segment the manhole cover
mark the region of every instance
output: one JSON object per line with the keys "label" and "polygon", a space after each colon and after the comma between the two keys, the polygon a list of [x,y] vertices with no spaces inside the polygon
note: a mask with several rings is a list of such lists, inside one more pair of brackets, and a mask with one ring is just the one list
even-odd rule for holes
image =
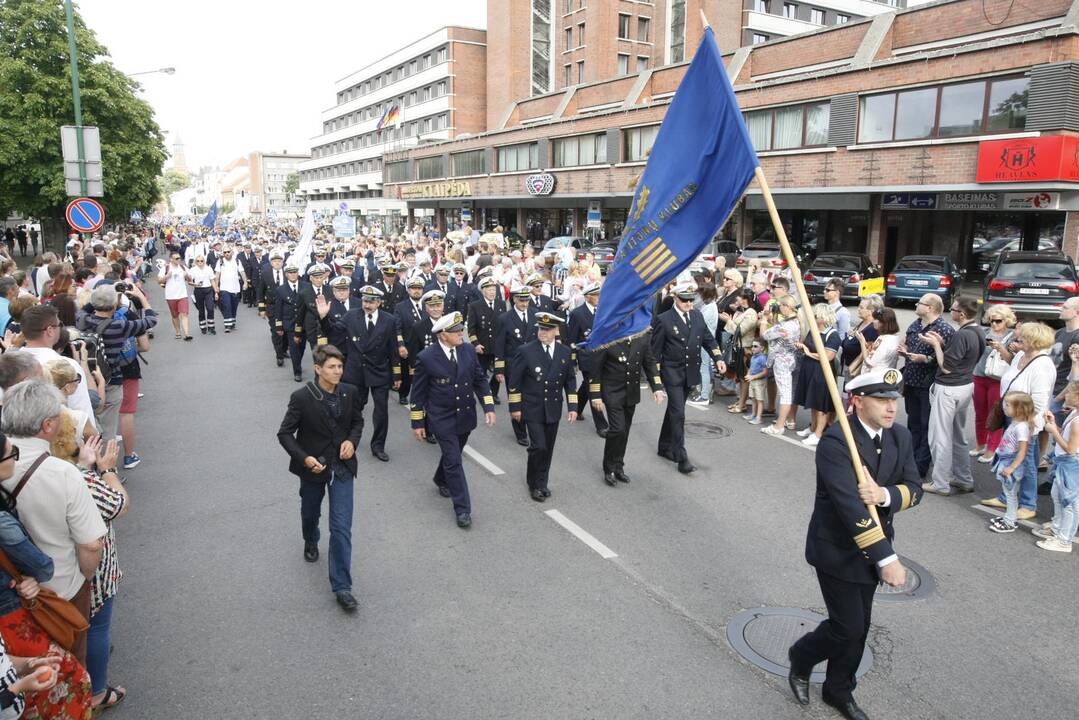
{"label": "manhole cover", "polygon": [[892,587],[882,583],[878,585],[875,595],[876,599],[883,602],[901,602],[924,598],[934,590],[936,584],[934,579],[924,567],[900,555],[900,560],[907,569],[907,581],[902,587]]}
{"label": "manhole cover", "polygon": [[731,429],[727,426],[718,423],[704,422],[684,422],[684,433],[688,437],[707,439],[713,439],[731,436]]}
{"label": "manhole cover", "polygon": [[[732,647],[744,658],[753,664],[773,674],[786,677],[789,671],[788,651],[791,645],[802,636],[813,629],[825,618],[819,614],[799,608],[756,608],[740,612],[727,623],[727,638]],[[856,672],[856,677],[862,677],[872,666],[872,654],[867,646]],[[811,676],[811,682],[820,683],[824,682],[826,662],[816,665]]]}

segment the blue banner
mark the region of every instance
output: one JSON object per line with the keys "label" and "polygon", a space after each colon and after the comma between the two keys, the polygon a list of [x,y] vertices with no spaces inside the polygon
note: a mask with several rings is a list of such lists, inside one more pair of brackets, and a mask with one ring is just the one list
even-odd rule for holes
{"label": "blue banner", "polygon": [[593,330],[585,346],[591,350],[646,330],[650,325],[653,294],[689,266],[721,228],[753,178],[758,161],[711,29],[707,27],[702,41],[676,93],[656,137],[645,169],[638,183],[623,236],[603,288]]}
{"label": "blue banner", "polygon": [[205,217],[201,223],[203,226],[211,229],[215,227],[218,214],[218,209],[217,202],[214,201]]}

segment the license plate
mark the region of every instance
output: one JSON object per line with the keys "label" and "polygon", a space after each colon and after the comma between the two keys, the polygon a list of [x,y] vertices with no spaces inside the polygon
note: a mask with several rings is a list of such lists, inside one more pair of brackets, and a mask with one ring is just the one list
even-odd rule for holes
{"label": "license plate", "polygon": [[928,280],[907,280],[907,285],[910,286],[926,287],[929,283]]}
{"label": "license plate", "polygon": [[1018,293],[1025,295],[1049,295],[1051,290],[1043,288],[1020,288]]}

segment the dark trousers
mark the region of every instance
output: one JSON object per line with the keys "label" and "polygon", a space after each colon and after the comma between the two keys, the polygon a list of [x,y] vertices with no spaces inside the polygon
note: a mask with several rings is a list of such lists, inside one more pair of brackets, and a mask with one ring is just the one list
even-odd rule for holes
{"label": "dark trousers", "polygon": [[401,362],[401,383],[398,390],[399,400],[407,400],[410,392],[413,374],[413,370],[408,361],[406,360]]}
{"label": "dark trousers", "polygon": [[303,341],[304,336],[303,333],[297,333],[287,330],[285,335],[288,346],[288,352],[291,360],[294,373],[299,375],[302,371],[302,360],[305,350],[305,345]]}
{"label": "dark trousers", "polygon": [[351,536],[354,489],[353,477],[346,472],[335,472],[328,468],[322,472],[330,476],[330,480],[325,483],[301,480],[299,493],[301,500],[301,527],[304,541],[317,544],[320,537],[319,523],[323,498],[329,489],[329,523],[330,537],[328,563],[331,588],[333,592],[347,591],[352,589],[351,564],[352,541]]}
{"label": "dark trousers", "polygon": [[920,475],[923,479],[927,476],[931,462],[931,453],[928,440],[930,405],[929,388],[913,387],[905,387],[903,392],[908,419],[907,424],[912,436],[913,447],[916,464]]}
{"label": "dark trousers", "polygon": [[605,430],[608,426],[608,422],[603,412],[598,412],[591,406],[589,392],[589,385],[592,379],[586,374],[582,374],[582,381],[577,392],[578,401],[576,411],[577,409],[578,416],[582,416],[586,406],[590,411],[596,430]]}
{"label": "dark trousers", "polygon": [[608,430],[604,445],[603,460],[603,469],[605,473],[624,471],[624,458],[636,405],[625,406],[607,405]]}
{"label": "dark trousers", "polygon": [[250,282],[242,289],[242,300],[244,304],[250,307],[254,304],[256,295],[254,286]]}
{"label": "dark trousers", "polygon": [[235,326],[235,322],[236,314],[239,303],[240,294],[226,291],[221,291],[220,296],[220,302],[225,328],[229,329]]}
{"label": "dark trousers", "polygon": [[501,385],[496,378],[497,373],[494,372],[494,365],[495,359],[493,355],[489,354],[479,354],[478,358],[485,375],[488,379],[489,385],[491,389],[493,398],[497,400]]}
{"label": "dark trousers", "polygon": [[209,287],[203,288],[195,287],[194,294],[195,303],[198,313],[200,329],[206,329],[214,327],[215,317],[215,313],[214,294],[213,289]]}
{"label": "dark trousers", "polygon": [[270,318],[269,321],[271,341],[274,352],[276,358],[280,359],[284,359],[288,353],[287,345],[288,339],[285,333],[278,335],[276,330],[274,318]]}
{"label": "dark trousers", "polygon": [[658,451],[662,454],[669,455],[679,462],[685,461],[687,457],[684,440],[685,406],[688,388],[681,386],[665,386],[667,397],[666,408],[658,440]]}
{"label": "dark trousers", "polygon": [[829,617],[815,629],[798,640],[791,648],[791,657],[794,671],[806,674],[819,662],[828,661],[823,693],[830,698],[839,701],[850,699],[856,686],[855,673],[862,657],[871,621],[872,606],[876,585],[845,581],[817,570],[817,576]]}
{"label": "dark trousers", "polygon": [[467,443],[470,431],[462,434],[442,433],[436,435],[441,451],[441,457],[433,479],[436,486],[449,488],[455,514],[471,513],[471,508],[469,490],[463,468],[462,449]]}
{"label": "dark trousers", "polygon": [[549,423],[534,421],[525,421],[529,440],[526,476],[528,486],[531,491],[537,489],[544,490],[548,488],[549,472],[560,422]]}
{"label": "dark trousers", "polygon": [[[364,411],[369,394],[373,402],[372,425],[372,436],[370,446],[372,451],[384,450],[388,427],[388,395],[389,385],[375,386],[367,386],[361,383],[355,383],[359,391],[358,401],[360,414]],[[345,381],[351,383],[350,379]]]}

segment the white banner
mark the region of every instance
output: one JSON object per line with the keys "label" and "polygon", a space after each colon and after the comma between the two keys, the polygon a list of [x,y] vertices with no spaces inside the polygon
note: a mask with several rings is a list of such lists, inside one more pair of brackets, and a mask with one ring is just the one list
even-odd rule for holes
{"label": "white banner", "polygon": [[315,230],[314,209],[308,204],[301,230],[301,236],[289,260],[295,260],[300,272],[300,276],[303,277],[311,256],[313,238]]}

